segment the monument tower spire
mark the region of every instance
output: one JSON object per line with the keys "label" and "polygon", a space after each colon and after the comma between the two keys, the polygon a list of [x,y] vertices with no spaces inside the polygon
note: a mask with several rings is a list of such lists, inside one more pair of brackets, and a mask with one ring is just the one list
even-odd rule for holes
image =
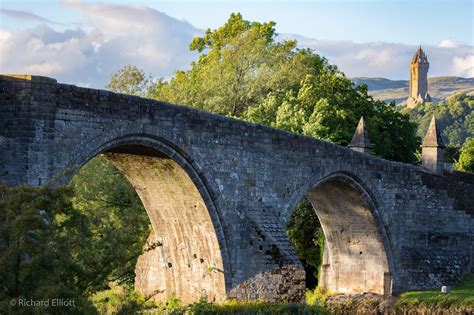
{"label": "monument tower spire", "polygon": [[413,108],[419,103],[423,103],[426,101],[431,101],[431,98],[428,93],[428,86],[427,75],[429,68],[429,64],[426,53],[422,49],[420,44],[419,50],[417,50],[412,59],[410,66],[409,96],[407,102],[407,108]]}

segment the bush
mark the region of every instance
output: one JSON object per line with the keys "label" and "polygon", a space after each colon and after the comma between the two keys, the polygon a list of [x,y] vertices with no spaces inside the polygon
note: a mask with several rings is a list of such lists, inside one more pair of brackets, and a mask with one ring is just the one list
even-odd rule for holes
{"label": "bush", "polygon": [[126,285],[118,285],[111,282],[109,290],[102,291],[98,292],[91,297],[91,301],[100,314],[127,314],[134,313],[141,311],[153,309],[157,307],[157,304],[151,301],[147,301],[143,296],[133,291],[133,288]]}

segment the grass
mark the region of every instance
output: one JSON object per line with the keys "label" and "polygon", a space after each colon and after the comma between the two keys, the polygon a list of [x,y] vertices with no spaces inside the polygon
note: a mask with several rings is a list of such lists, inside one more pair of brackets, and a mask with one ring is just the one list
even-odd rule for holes
{"label": "grass", "polygon": [[474,274],[467,275],[463,282],[452,287],[451,293],[447,294],[444,294],[439,291],[416,291],[406,292],[400,295],[399,299],[395,303],[394,308],[398,310],[403,310],[416,308],[426,310],[439,309],[457,311],[474,311]]}
{"label": "grass", "polygon": [[330,314],[322,304],[323,296],[320,292],[312,294],[313,302],[311,305],[307,304],[285,303],[269,303],[258,301],[241,301],[229,300],[221,304],[210,303],[203,297],[196,304],[186,305],[182,303],[174,296],[170,297],[166,302],[156,302],[148,301],[142,296],[134,292],[130,287],[112,284],[110,289],[96,293],[91,299],[99,314],[155,314],[172,315],[201,315],[214,314],[231,315],[235,314],[244,315],[267,315],[274,314],[291,315]]}
{"label": "grass", "polygon": [[156,308],[156,303],[147,300],[142,296],[134,292],[132,288],[124,285],[118,285],[110,282],[110,289],[98,292],[91,297],[90,299],[99,314],[130,314]]}
{"label": "grass", "polygon": [[196,304],[189,306],[187,310],[183,314],[218,314],[229,315],[233,314],[252,315],[263,315],[278,314],[287,315],[326,314],[330,313],[322,307],[318,305],[283,303],[278,303],[250,302],[246,302],[230,300],[222,304],[212,304],[202,301]]}
{"label": "grass", "polygon": [[327,298],[335,293],[321,289],[322,288],[318,287],[313,290],[311,290],[307,289],[305,295],[306,299],[306,303],[309,305],[319,306],[320,307],[325,308],[327,307],[326,302]]}
{"label": "grass", "polygon": [[[229,300],[221,304],[208,303],[205,298],[201,298],[197,303],[190,305],[184,305],[176,297],[172,297],[165,302],[156,302],[148,301],[128,288],[113,285],[110,290],[104,291],[93,296],[92,301],[100,314],[130,314],[134,313],[149,314],[186,315],[216,314],[229,315],[235,314],[246,315],[261,315],[280,314],[285,315],[330,314],[330,309],[336,312],[350,314],[356,310],[370,312],[376,309],[379,301],[369,298],[358,301],[349,299],[342,305],[326,305],[327,298],[336,293],[324,291],[318,288],[306,291],[306,304],[278,303],[267,303],[259,301],[241,301]],[[439,291],[415,291],[402,293],[392,306],[391,311],[425,313],[439,312],[448,314],[453,313],[474,313],[474,274],[465,277],[463,282],[453,287],[450,294],[444,294]]]}

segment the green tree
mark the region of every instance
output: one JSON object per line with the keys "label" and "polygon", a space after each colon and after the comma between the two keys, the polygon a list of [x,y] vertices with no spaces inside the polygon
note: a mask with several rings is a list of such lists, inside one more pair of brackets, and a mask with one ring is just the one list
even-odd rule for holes
{"label": "green tree", "polygon": [[368,125],[369,135],[374,145],[372,153],[387,159],[413,163],[417,160],[415,153],[419,145],[419,139],[415,135],[416,124],[410,122],[408,116],[397,111],[395,105],[373,100],[367,93],[366,85],[361,85],[355,88],[350,81],[341,73],[334,69],[325,68],[321,70],[319,75],[307,75],[302,82],[298,91],[290,90],[283,97],[270,93],[262,103],[254,107],[250,107],[244,114],[244,118],[252,122],[263,123],[277,128],[300,133],[320,139],[343,145],[349,144],[360,117],[364,116]]}
{"label": "green tree", "polygon": [[264,23],[245,21],[240,14],[232,14],[229,19],[223,26],[216,30],[207,29],[203,37],[194,38],[190,45],[190,49],[201,53],[198,61],[191,64],[191,69],[187,71],[178,71],[175,76],[170,82],[160,82],[154,90],[153,96],[158,99],[199,108],[216,113],[240,118],[248,107],[261,103],[266,97],[269,92],[283,93],[292,88],[296,88],[304,74],[311,73],[326,61],[322,58],[312,54],[307,50],[296,50],[296,41],[286,41],[279,43],[275,41],[275,22]]}
{"label": "green tree", "polygon": [[454,169],[462,171],[465,171],[474,173],[474,138],[468,138],[462,147],[458,162],[454,164]]}
{"label": "green tree", "polygon": [[40,188],[24,186],[9,188],[0,184],[0,260],[2,267],[0,271],[0,313],[10,311],[10,300],[22,297],[38,300],[56,298],[70,298],[75,300],[77,308],[57,309],[38,309],[24,308],[13,311],[29,313],[65,313],[91,313],[95,312],[88,298],[97,292],[109,289],[111,285],[122,285],[129,290],[133,289],[135,265],[150,232],[149,219],[136,193],[125,178],[109,161],[102,157],[96,157],[90,161],[76,174],[68,187],[51,188],[47,186]]}
{"label": "green tree", "polygon": [[112,91],[132,95],[145,96],[150,87],[152,83],[152,79],[146,75],[144,71],[132,65],[127,65],[121,69],[111,75],[110,81],[106,87]]}
{"label": "green tree", "polygon": [[240,14],[232,14],[227,22],[221,27],[215,30],[208,29],[203,37],[194,38],[189,48],[201,53],[198,61],[191,64],[191,68],[186,71],[178,71],[169,83],[161,80],[147,91],[148,96],[161,100],[195,107],[216,113],[235,117],[253,122],[266,124],[278,128],[304,134],[346,146],[350,141],[361,115],[365,117],[374,146],[373,153],[387,159],[413,163],[417,161],[416,152],[421,140],[415,136],[416,125],[410,121],[408,115],[396,111],[395,105],[373,100],[367,93],[367,85],[354,86],[335,66],[328,64],[327,60],[308,49],[296,49],[296,41],[276,42],[275,37],[275,22],[263,23],[245,21]]}
{"label": "green tree", "polygon": [[[10,188],[0,184],[0,265],[0,313],[31,314],[65,313],[72,314],[95,313],[92,304],[84,297],[78,283],[79,267],[75,262],[70,236],[75,235],[74,240],[80,240],[82,236],[87,234],[87,228],[84,218],[72,205],[70,201],[72,194],[70,189],[62,187],[55,189],[48,187],[36,188],[25,186],[21,186]],[[73,307],[23,307],[13,306],[10,302],[18,299],[49,300],[55,298],[71,299],[75,301]]]}
{"label": "green tree", "polygon": [[419,104],[411,110],[405,109],[401,111],[409,114],[412,121],[416,123],[418,127],[417,131],[417,135],[422,138],[425,136],[433,114],[437,120],[438,127],[441,131],[442,137],[444,142],[447,146],[445,153],[445,160],[452,162],[457,161],[461,147],[468,137],[474,137],[474,96],[460,93],[450,97],[446,100],[435,102],[427,102],[423,104]]}
{"label": "green tree", "polygon": [[[108,289],[111,282],[133,286],[135,265],[150,232],[150,222],[146,212],[139,198],[122,173],[115,168],[106,158],[99,156],[90,161],[75,175],[70,184],[71,189],[73,189],[72,204],[81,214],[88,228],[88,233],[75,241],[72,247],[76,264],[82,268],[78,283],[82,291],[89,295],[100,290]],[[71,239],[76,239],[71,235]]]}
{"label": "green tree", "polygon": [[468,137],[474,137],[474,95],[457,94],[445,100],[436,102],[428,102],[423,104],[419,104],[410,111],[404,110],[410,114],[411,119],[418,124],[418,130],[417,132],[420,137],[424,137],[427,131],[432,116],[436,116],[438,127],[440,128],[444,142],[448,145],[461,147]]}
{"label": "green tree", "polygon": [[287,226],[286,232],[293,247],[297,255],[301,260],[307,273],[306,281],[308,289],[311,289],[316,286],[319,272],[319,268],[322,262],[322,258],[324,243],[324,236],[315,212],[310,202],[307,198],[304,198],[293,211],[292,215]]}

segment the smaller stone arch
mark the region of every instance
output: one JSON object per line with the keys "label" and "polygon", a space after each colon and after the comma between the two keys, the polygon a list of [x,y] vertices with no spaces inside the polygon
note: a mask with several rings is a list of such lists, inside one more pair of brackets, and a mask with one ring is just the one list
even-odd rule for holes
{"label": "smaller stone arch", "polygon": [[299,201],[306,195],[314,208],[323,230],[325,237],[325,242],[322,266],[320,272],[319,286],[326,290],[344,293],[355,293],[370,292],[387,295],[392,294],[392,283],[393,263],[390,242],[379,214],[379,206],[377,200],[367,187],[353,175],[344,172],[334,173],[304,187],[295,195],[290,205],[294,208]]}

